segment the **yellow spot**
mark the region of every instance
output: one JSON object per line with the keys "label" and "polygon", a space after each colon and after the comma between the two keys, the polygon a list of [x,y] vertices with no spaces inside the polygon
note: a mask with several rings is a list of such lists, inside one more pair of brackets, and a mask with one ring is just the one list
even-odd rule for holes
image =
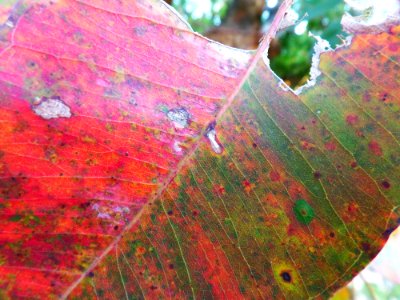
{"label": "yellow spot", "polygon": [[107,131],[109,132],[113,132],[114,130],[113,124],[112,126],[110,123],[107,123],[106,126],[105,125]]}
{"label": "yellow spot", "polygon": [[88,143],[96,143],[96,139],[95,139],[92,137],[88,136],[84,136],[82,139],[83,142]]}

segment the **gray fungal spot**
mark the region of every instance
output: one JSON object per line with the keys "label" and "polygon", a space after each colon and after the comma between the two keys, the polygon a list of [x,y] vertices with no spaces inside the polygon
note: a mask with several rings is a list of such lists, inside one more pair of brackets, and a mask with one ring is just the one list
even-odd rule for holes
{"label": "gray fungal spot", "polygon": [[57,96],[55,96],[50,98],[44,97],[40,99],[36,99],[37,103],[33,108],[33,111],[38,115],[44,119],[48,120],[49,119],[62,117],[66,118],[70,118],[71,116],[71,111],[69,107]]}
{"label": "gray fungal spot", "polygon": [[135,35],[139,36],[143,36],[145,33],[146,35],[147,29],[145,26],[138,26],[133,29]]}
{"label": "gray fungal spot", "polygon": [[137,106],[136,93],[137,92],[132,91],[130,94],[129,100],[129,104],[136,106]]}
{"label": "gray fungal spot", "polygon": [[190,117],[190,115],[188,111],[184,108],[174,108],[176,109],[171,109],[167,112],[167,116],[170,121],[172,121],[175,127],[181,129],[186,128],[189,124],[191,115]]}

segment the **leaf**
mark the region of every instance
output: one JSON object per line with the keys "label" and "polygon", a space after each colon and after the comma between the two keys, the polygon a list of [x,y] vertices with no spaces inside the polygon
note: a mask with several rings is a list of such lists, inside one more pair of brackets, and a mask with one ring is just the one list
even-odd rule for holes
{"label": "leaf", "polygon": [[119,299],[124,298],[291,298],[327,297],[360,270],[381,248],[391,231],[397,226],[399,198],[399,123],[398,52],[400,27],[394,23],[378,26],[368,32],[356,31],[350,45],[321,55],[317,83],[296,96],[270,71],[262,56],[287,7],[281,8],[269,34],[255,55],[213,43],[191,32],[185,23],[159,1],[24,1],[15,8],[1,34],[0,69],[0,121],[1,138],[0,173],[1,217],[0,282],[5,298],[50,298],[54,297]]}

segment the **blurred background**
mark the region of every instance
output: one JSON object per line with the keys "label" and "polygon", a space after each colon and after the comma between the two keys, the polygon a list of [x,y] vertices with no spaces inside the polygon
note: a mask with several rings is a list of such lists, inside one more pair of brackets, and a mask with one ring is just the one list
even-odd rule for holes
{"label": "blurred background", "polygon": [[[310,32],[330,42],[332,48],[341,43],[346,34],[341,29],[340,21],[343,14],[352,10],[341,0],[300,0],[295,2],[293,9],[293,15],[299,19],[295,24],[279,34],[278,38],[272,42],[269,53],[272,69],[291,86],[295,87],[304,84],[308,78],[315,39],[309,36]],[[276,0],[172,0],[166,1],[170,4],[182,15],[186,18],[194,30],[212,39],[233,47],[245,49],[256,49],[260,39],[268,29],[278,9],[280,1]]]}
{"label": "blurred background", "polygon": [[[319,36],[328,41],[333,49],[340,44],[347,35],[342,29],[340,22],[344,13],[356,15],[372,13],[368,9],[362,12],[352,9],[342,0],[296,0],[293,9],[293,16],[299,18],[296,23],[282,31],[272,43],[269,52],[270,64],[275,73],[294,89],[308,81],[315,40],[310,34]],[[281,1],[277,0],[167,0],[188,22],[194,30],[209,38],[230,46],[245,49],[256,49],[260,39],[267,31],[277,11]],[[400,228],[392,234],[390,239],[382,251],[352,282],[337,293],[331,300],[400,300]],[[383,6],[392,2],[383,0],[373,0]],[[361,4],[372,3],[372,0],[363,0]]]}

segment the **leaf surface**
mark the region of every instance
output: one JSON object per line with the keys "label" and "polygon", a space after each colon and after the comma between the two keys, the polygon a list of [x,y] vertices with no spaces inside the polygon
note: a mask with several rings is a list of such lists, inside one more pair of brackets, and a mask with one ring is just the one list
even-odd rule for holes
{"label": "leaf surface", "polygon": [[322,74],[315,85],[297,95],[286,89],[270,70],[259,51],[254,55],[213,43],[191,32],[187,25],[159,1],[98,1],[21,2],[2,29],[0,60],[0,129],[2,134],[0,146],[1,249],[0,283],[5,295],[14,298],[48,298],[55,297],[120,299],[127,298],[305,298],[329,295],[359,271],[379,250],[398,222],[400,145],[399,71],[399,26],[392,22],[370,32],[356,31],[350,45],[321,55],[319,67]]}

